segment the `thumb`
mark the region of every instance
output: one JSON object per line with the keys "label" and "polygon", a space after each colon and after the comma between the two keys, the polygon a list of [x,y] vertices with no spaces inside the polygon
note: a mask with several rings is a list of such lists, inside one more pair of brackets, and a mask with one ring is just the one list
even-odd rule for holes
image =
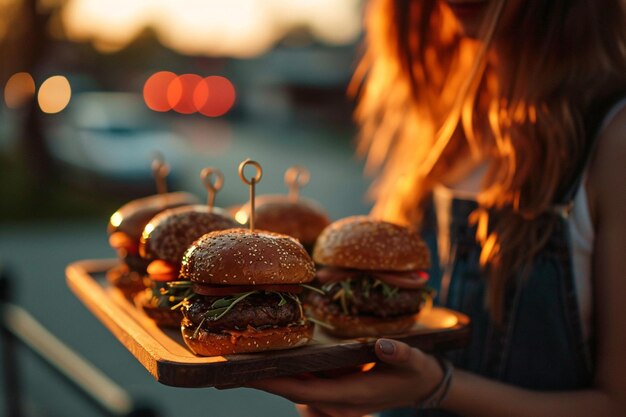
{"label": "thumb", "polygon": [[375,351],[377,356],[381,361],[393,366],[401,367],[405,368],[408,367],[416,370],[421,371],[424,365],[427,356],[419,350],[399,341],[388,339],[378,339],[375,344]]}

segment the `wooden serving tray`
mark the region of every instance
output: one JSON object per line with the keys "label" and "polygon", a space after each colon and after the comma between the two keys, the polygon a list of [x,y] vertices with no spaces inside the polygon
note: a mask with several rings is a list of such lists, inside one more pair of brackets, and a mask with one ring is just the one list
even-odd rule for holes
{"label": "wooden serving tray", "polygon": [[[276,376],[320,371],[355,366],[376,361],[374,349],[375,338],[342,340],[333,338],[316,329],[313,340],[308,345],[288,350],[208,357],[195,356],[186,346],[180,333],[175,329],[168,329],[157,326],[142,310],[138,309],[116,288],[107,283],[105,272],[117,265],[118,260],[83,260],[67,265],[66,274],[69,287],[86,306],[116,337],[126,347],[157,381],[166,385],[183,387],[236,386],[252,380]],[[441,351],[464,346],[468,342],[470,334],[469,319],[460,313],[447,309],[435,307],[422,312],[413,329],[405,334],[392,337],[429,352]]]}

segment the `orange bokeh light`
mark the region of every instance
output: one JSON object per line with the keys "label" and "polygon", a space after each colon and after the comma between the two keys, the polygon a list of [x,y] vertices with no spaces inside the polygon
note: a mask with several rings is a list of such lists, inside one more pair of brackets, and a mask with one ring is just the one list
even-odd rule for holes
{"label": "orange bokeh light", "polygon": [[196,87],[193,96],[193,102],[198,112],[206,116],[213,117],[217,117],[223,115],[231,109],[235,101],[236,95],[235,89],[233,85],[227,78],[219,76],[211,76],[204,78]]}
{"label": "orange bokeh light", "polygon": [[191,114],[198,111],[193,99],[195,89],[202,80],[201,76],[194,74],[184,74],[177,77],[169,83],[167,90],[167,96],[168,102],[172,109],[183,114]]}
{"label": "orange bokeh light", "polygon": [[58,113],[65,109],[69,103],[72,95],[70,84],[66,77],[58,75],[47,78],[39,88],[38,97],[39,108],[45,113],[50,114]]}
{"label": "orange bokeh light", "polygon": [[167,112],[173,108],[168,99],[168,87],[177,76],[175,73],[167,71],[159,71],[152,75],[145,81],[143,92],[144,100],[148,108],[155,111],[162,112]]}
{"label": "orange bokeh light", "polygon": [[25,72],[20,72],[11,76],[5,85],[4,94],[5,102],[8,108],[17,109],[21,107],[35,95],[35,83],[31,75]]}

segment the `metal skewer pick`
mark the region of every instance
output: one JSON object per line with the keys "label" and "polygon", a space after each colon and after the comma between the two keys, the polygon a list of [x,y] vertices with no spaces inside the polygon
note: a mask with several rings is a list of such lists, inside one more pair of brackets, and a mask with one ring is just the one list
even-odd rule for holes
{"label": "metal skewer pick", "polygon": [[159,152],[155,152],[151,166],[156,185],[158,195],[167,193],[167,184],[166,179],[170,171],[170,167],[164,160],[163,155]]}
{"label": "metal skewer pick", "polygon": [[[261,180],[262,176],[262,169],[259,163],[255,161],[248,158],[240,163],[238,171],[241,179],[244,183],[250,185],[250,204],[249,227],[250,231],[254,231],[255,227],[255,187],[257,183]],[[244,170],[247,165],[252,165],[256,170],[255,175],[249,179],[245,178]]]}
{"label": "metal skewer pick", "polygon": [[223,185],[224,179],[222,172],[218,168],[206,167],[201,170],[200,177],[204,186],[207,191],[208,198],[207,199],[207,203],[209,211],[213,211],[215,199],[216,193],[220,191]]}
{"label": "metal skewer pick", "polygon": [[288,196],[290,201],[297,201],[299,197],[299,193],[301,188],[305,186],[309,182],[310,178],[310,173],[307,169],[303,167],[298,165],[294,165],[286,170],[284,176],[284,181],[287,186],[289,190]]}

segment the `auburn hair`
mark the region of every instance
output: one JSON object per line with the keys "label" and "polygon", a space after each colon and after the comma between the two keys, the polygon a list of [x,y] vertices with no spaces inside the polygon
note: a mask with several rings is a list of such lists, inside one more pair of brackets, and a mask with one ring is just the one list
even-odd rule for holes
{"label": "auburn hair", "polygon": [[357,151],[366,156],[366,171],[377,175],[371,190],[375,203],[372,214],[390,221],[419,227],[423,210],[436,184],[453,181],[459,174],[458,167],[473,161],[487,161],[487,171],[477,198],[480,209],[473,213],[471,220],[477,223],[477,240],[482,246],[480,260],[488,279],[487,303],[496,319],[501,315],[504,286],[511,273],[525,267],[545,244],[550,233],[550,222],[536,221],[551,209],[558,197],[572,180],[577,166],[588,151],[584,119],[597,100],[626,85],[626,20],[621,0],[606,0],[600,5],[594,0],[534,0],[521,3],[512,22],[503,25],[508,0],[495,0],[489,6],[477,40],[463,36],[452,13],[441,0],[371,0],[366,13],[366,32],[364,53],[351,84],[351,91],[358,99],[355,117],[361,128]]}

